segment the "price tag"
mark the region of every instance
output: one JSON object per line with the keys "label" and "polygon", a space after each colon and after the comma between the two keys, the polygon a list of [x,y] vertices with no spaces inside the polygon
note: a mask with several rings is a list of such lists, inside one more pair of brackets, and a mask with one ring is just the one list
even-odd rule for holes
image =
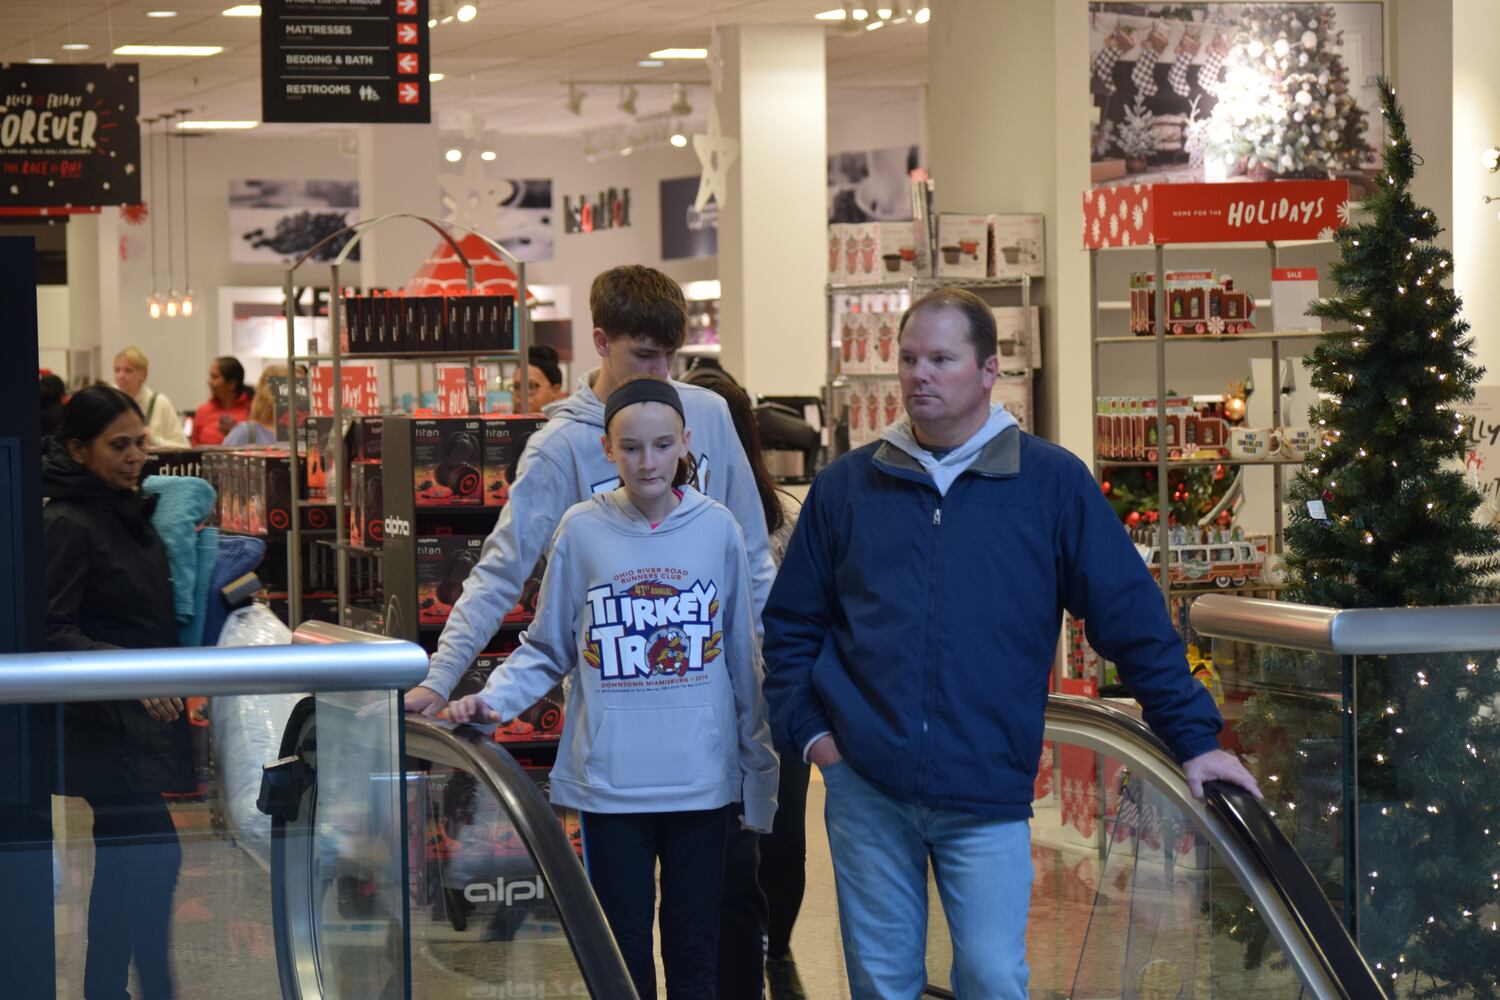
{"label": "price tag", "polygon": [[1309,516],[1315,520],[1324,521],[1328,520],[1324,502],[1320,500],[1313,500],[1307,502],[1307,509]]}

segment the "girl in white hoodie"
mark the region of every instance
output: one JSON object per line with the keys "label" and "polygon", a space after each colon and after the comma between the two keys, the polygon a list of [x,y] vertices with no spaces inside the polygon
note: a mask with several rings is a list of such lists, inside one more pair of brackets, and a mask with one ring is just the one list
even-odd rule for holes
{"label": "girl in white hoodie", "polygon": [[483,692],[453,701],[445,714],[456,722],[502,722],[514,717],[575,671],[551,789],[552,802],[581,811],[585,867],[642,1000],[656,998],[653,944],[655,865],[660,860],[662,951],[669,1000],[712,1000],[726,841],[734,825],[769,833],[775,812],[778,770],[766,719],[749,568],[739,525],[726,508],[691,488],[685,463],[690,439],[678,393],[666,380],[644,377],[625,382],[606,400],[604,448],[623,485],[570,508],[558,525],[535,616],[517,651],[492,674]]}

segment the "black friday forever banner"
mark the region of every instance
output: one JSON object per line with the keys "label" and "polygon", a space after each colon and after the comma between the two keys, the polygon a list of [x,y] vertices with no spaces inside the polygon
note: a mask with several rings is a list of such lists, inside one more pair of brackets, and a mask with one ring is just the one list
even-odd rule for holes
{"label": "black friday forever banner", "polygon": [[139,106],[139,76],[137,63],[120,63],[112,65],[90,64],[47,65],[0,64],[0,206],[16,208],[68,208],[137,203],[141,201]]}

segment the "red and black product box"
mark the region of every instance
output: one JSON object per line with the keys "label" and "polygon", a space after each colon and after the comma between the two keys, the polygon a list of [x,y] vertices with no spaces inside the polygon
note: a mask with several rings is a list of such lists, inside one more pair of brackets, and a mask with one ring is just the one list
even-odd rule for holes
{"label": "red and black product box", "polygon": [[[290,530],[291,518],[298,515],[291,488],[290,459],[286,452],[265,450],[246,453],[243,457],[243,481],[250,496],[251,526],[248,530],[256,534],[277,535]],[[332,526],[332,508],[322,506],[300,508],[301,529],[306,530],[326,530]]]}
{"label": "red and black product box", "polygon": [[309,416],[303,426],[304,475],[303,486],[306,498],[315,500],[328,499],[328,481],[331,466],[335,459],[334,435],[334,418],[330,416]]}
{"label": "red and black product box", "polygon": [[377,461],[356,461],[350,465],[349,514],[350,542],[353,546],[372,548],[381,546],[384,536],[384,521],[382,487],[382,465]]}
{"label": "red and black product box", "polygon": [[352,423],[349,440],[346,450],[352,461],[379,461],[382,457],[382,443],[384,420],[382,416],[361,415]]}
{"label": "red and black product box", "polygon": [[446,324],[445,322],[444,349],[450,351],[461,351],[473,349],[473,341],[472,326],[475,313],[473,296],[465,294],[445,296]]}
{"label": "red and black product box", "polygon": [[477,349],[485,351],[502,351],[514,349],[514,298],[510,296],[484,296],[479,299],[482,316],[477,333],[478,338]]}
{"label": "red and black product box", "polygon": [[459,535],[432,535],[418,537],[415,542],[418,621],[423,624],[442,624],[446,622],[452,607],[459,599],[467,576],[477,563],[485,540],[483,536]]}
{"label": "red and black product box", "polygon": [[362,353],[363,349],[360,339],[355,312],[358,297],[349,292],[345,292],[340,301],[340,329],[339,333],[341,349],[345,354]]}
{"label": "red and black product box", "polygon": [[418,318],[416,329],[409,334],[407,349],[420,352],[444,351],[446,344],[444,332],[445,316],[444,300],[442,296],[422,296],[416,298]]}
{"label": "red and black product box", "polygon": [[479,506],[484,503],[483,420],[467,418],[432,418],[411,420],[413,484],[416,506]]}
{"label": "red and black product box", "polygon": [[[501,743],[555,740],[560,737],[565,717],[565,706],[562,685],[558,684],[545,696],[510,722],[498,726],[494,733],[494,740]],[[514,634],[498,637],[491,648],[478,656],[470,667],[460,678],[450,695],[450,699],[456,699],[480,692],[491,675],[519,645]]]}
{"label": "red and black product box", "polygon": [[505,415],[485,417],[483,438],[484,504],[490,506],[501,506],[507,501],[509,484],[506,477],[529,436],[544,423],[546,418],[538,415]]}

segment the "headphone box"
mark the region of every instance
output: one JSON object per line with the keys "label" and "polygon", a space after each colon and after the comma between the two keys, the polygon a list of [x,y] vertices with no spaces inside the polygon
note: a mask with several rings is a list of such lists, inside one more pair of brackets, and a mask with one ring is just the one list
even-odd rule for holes
{"label": "headphone box", "polygon": [[383,417],[363,415],[356,418],[352,426],[352,442],[346,453],[355,461],[379,461],[382,457]]}
{"label": "headphone box", "polygon": [[483,439],[483,421],[476,418],[426,418],[412,420],[412,459],[416,506],[481,506],[484,502]]}
{"label": "headphone box", "polygon": [[486,537],[463,535],[423,535],[415,541],[418,621],[424,624],[441,624],[446,622],[453,604],[459,599],[465,579],[478,561]]}
{"label": "headphone box", "polygon": [[[508,723],[497,727],[492,738],[499,743],[530,742],[559,739],[565,718],[565,696],[561,682],[537,702]],[[519,646],[516,632],[499,634],[486,651],[478,655],[456,684],[449,697],[453,700],[481,692],[491,676]]]}
{"label": "headphone box", "polygon": [[379,461],[366,461],[353,462],[350,467],[349,488],[349,519],[350,543],[355,546],[371,548],[380,547],[384,537],[384,521],[382,487],[382,467]]}
{"label": "headphone box", "polygon": [[508,495],[507,475],[529,436],[545,422],[545,418],[533,415],[497,415],[484,418],[483,458],[484,484],[484,504],[488,506],[501,506],[506,502]]}
{"label": "headphone box", "polygon": [[473,337],[474,308],[475,298],[467,294],[446,296],[447,317],[445,350],[452,351],[472,350],[474,346]]}
{"label": "headphone box", "polygon": [[446,348],[445,327],[445,301],[443,296],[432,295],[419,297],[419,313],[417,329],[408,334],[407,350],[426,352],[433,351],[441,351]]}
{"label": "headphone box", "polygon": [[479,299],[482,314],[477,333],[478,341],[474,346],[479,350],[492,351],[506,351],[515,349],[514,312],[514,298],[510,296],[484,296]]}

